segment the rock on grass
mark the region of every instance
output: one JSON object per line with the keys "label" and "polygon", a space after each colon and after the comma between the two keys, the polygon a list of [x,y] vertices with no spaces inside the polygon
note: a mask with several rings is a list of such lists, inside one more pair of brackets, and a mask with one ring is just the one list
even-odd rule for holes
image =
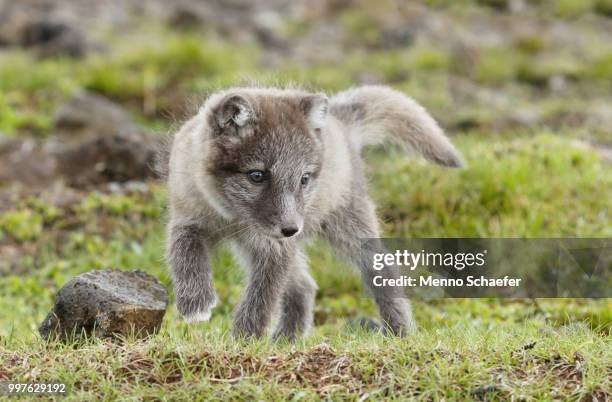
{"label": "rock on grass", "polygon": [[119,270],[96,270],[79,275],[68,282],[58,293],[54,307],[41,324],[39,331],[42,337],[46,339],[58,338],[62,340],[79,339],[84,335],[105,338],[132,335],[141,338],[154,334],[159,330],[166,310],[168,298],[166,288],[154,277],[138,270],[127,272]]}
{"label": "rock on grass", "polygon": [[143,180],[156,176],[151,168],[154,162],[155,153],[159,145],[159,139],[139,127],[121,106],[99,95],[85,91],[79,91],[58,109],[55,116],[53,144],[58,162],[58,171],[72,187],[82,187],[110,182],[123,182],[131,180]]}
{"label": "rock on grass", "polygon": [[108,183],[116,182],[141,181],[156,177],[156,173],[152,168],[155,162],[156,153],[165,147],[166,140],[152,134],[135,123],[127,111],[117,104],[99,95],[85,91],[78,91],[66,102],[59,107],[54,117],[54,125],[50,136],[46,139],[22,138],[0,139],[0,183],[17,183],[38,188],[48,186],[50,181],[62,181],[74,188],[89,188]]}

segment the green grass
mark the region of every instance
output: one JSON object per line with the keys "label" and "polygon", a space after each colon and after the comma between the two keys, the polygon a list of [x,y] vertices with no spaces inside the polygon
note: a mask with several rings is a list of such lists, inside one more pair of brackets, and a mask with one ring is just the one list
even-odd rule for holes
{"label": "green grass", "polygon": [[593,6],[593,1],[589,0],[556,0],[554,6],[554,13],[558,16],[568,18],[575,17],[583,14],[591,10]]}
{"label": "green grass", "polygon": [[[51,306],[56,292],[70,277],[87,270],[108,267],[139,268],[155,275],[168,287],[171,281],[163,262],[163,189],[153,186],[150,193],[127,195],[90,194],[68,210],[57,210],[39,200],[24,200],[18,210],[3,213],[3,234],[19,244],[37,245],[41,248],[28,276],[11,275],[0,278],[0,378],[36,381],[60,381],[70,385],[70,400],[99,400],[125,397],[173,399],[196,398],[309,399],[313,397],[357,399],[366,394],[374,398],[475,399],[487,394],[494,399],[579,399],[610,394],[612,387],[610,380],[612,305],[609,300],[416,300],[414,310],[421,329],[410,338],[400,339],[349,330],[346,321],[357,316],[376,316],[372,301],[362,295],[359,279],[322,244],[315,243],[309,250],[313,272],[319,286],[313,335],[295,345],[271,344],[268,338],[252,343],[240,343],[229,336],[232,311],[240,296],[242,275],[227,250],[221,249],[214,258],[215,282],[220,300],[210,323],[187,327],[171,306],[160,334],[151,340],[121,343],[93,340],[80,346],[44,345],[35,330]],[[511,138],[458,137],[456,142],[465,154],[469,167],[462,171],[447,171],[393,152],[386,156],[374,149],[369,156],[373,192],[380,205],[386,236],[611,236],[606,195],[611,183],[610,167],[593,152],[574,148],[569,140],[549,134],[524,135]],[[61,233],[67,221],[76,215],[78,231],[72,230],[65,245],[57,248],[39,244],[42,237]],[[41,218],[33,221],[21,211],[33,211]]]}
{"label": "green grass", "polygon": [[[612,8],[609,0],[533,0],[525,4],[531,9],[536,10],[544,15],[553,15],[560,18],[571,20],[593,13],[597,13],[603,16],[610,16]],[[477,6],[485,6],[493,10],[501,11],[505,11],[509,9],[511,5],[511,1],[507,0],[462,0],[458,1],[436,0],[424,0],[423,2],[431,6],[439,8],[462,9],[470,7],[477,10]]]}
{"label": "green grass", "polygon": [[[213,88],[254,70],[252,61],[256,55],[255,50],[247,47],[233,46],[187,33],[177,34],[158,29],[153,29],[130,37],[129,41],[121,42],[110,53],[94,56],[82,61],[63,59],[37,60],[33,55],[16,52],[0,52],[0,133],[7,135],[35,134],[41,136],[47,135],[52,127],[53,115],[56,108],[78,88],[88,89],[125,104],[134,114],[148,118],[150,124],[155,124],[154,119],[167,119],[168,115],[182,118],[189,98],[201,94],[203,90]],[[198,84],[205,76],[208,88]]]}
{"label": "green grass", "polygon": [[[241,294],[243,275],[226,248],[219,249],[213,258],[215,286],[220,300],[209,323],[186,326],[171,304],[159,334],[150,340],[115,342],[93,339],[77,345],[45,344],[36,329],[52,306],[57,291],[74,275],[97,268],[143,269],[171,288],[170,276],[163,260],[166,191],[159,183],[148,183],[146,192],[115,196],[102,189],[77,194],[76,202],[59,206],[50,191],[40,195],[0,186],[14,200],[0,206],[0,244],[7,252],[0,260],[0,381],[65,382],[70,389],[68,400],[234,400],[387,399],[466,400],[604,400],[612,397],[612,301],[583,299],[539,300],[470,299],[414,301],[414,310],[420,329],[406,340],[349,329],[346,323],[357,316],[376,316],[375,304],[362,293],[359,277],[319,241],[307,249],[318,288],[313,335],[292,345],[262,340],[246,343],[230,338],[231,314]],[[608,102],[612,75],[612,46],[601,37],[592,35],[589,47],[575,53],[536,33],[511,39],[507,46],[486,45],[463,52],[441,42],[416,41],[388,50],[377,47],[388,4],[362,0],[363,8],[337,11],[339,26],[351,35],[346,50],[337,61],[307,63],[285,60],[271,72],[257,64],[264,54],[253,46],[229,44],[207,34],[170,32],[154,25],[128,37],[112,38],[109,52],[81,60],[40,59],[21,51],[0,52],[0,133],[10,136],[52,136],[54,110],[78,88],[96,91],[124,105],[141,124],[164,131],[206,92],[247,79],[271,84],[293,82],[334,93],[364,79],[388,83],[421,101],[448,129],[469,164],[464,170],[446,170],[391,150],[371,149],[366,155],[373,196],[377,204],[385,237],[443,237],[464,236],[519,237],[612,237],[610,198],[612,167],[595,149],[576,146],[575,138],[610,145],[610,127],[588,118],[594,106]],[[528,3],[528,15],[555,15],[571,26],[595,14],[610,14],[609,0],[538,1]],[[451,18],[495,15],[510,6],[506,0],[423,1]],[[287,20],[286,33],[294,39],[311,33],[313,20]],[[544,116],[535,125],[511,123],[516,110],[528,110]],[[562,76],[567,84],[560,93],[547,91],[551,77]],[[582,36],[594,33],[581,25],[575,25]]]}
{"label": "green grass", "polygon": [[[22,345],[13,353],[0,352],[5,372],[23,377],[27,371],[30,381],[57,381],[69,384],[69,400],[106,400],[130,397],[138,399],[187,400],[263,399],[267,400],[327,398],[356,400],[360,394],[373,399],[404,399],[408,398],[465,400],[482,399],[485,395],[495,400],[524,399],[580,399],[603,395],[611,388],[608,363],[612,357],[610,348],[605,339],[580,324],[557,329],[531,319],[518,323],[498,320],[486,323],[458,318],[447,320],[444,325],[422,329],[411,338],[395,339],[358,331],[354,332],[332,328],[318,330],[315,335],[294,345],[280,344],[272,345],[266,340],[242,344],[227,337],[228,319],[219,317],[206,324],[190,327],[167,321],[160,335],[149,341],[128,341],[122,344],[94,341],[78,347],[52,344]],[[463,311],[469,311],[471,303],[462,303]]]}
{"label": "green grass", "polygon": [[[516,138],[488,140],[478,136],[457,137],[457,143],[467,156],[468,169],[447,172],[424,163],[402,162],[402,156],[373,158],[375,195],[378,199],[382,216],[389,221],[389,231],[406,236],[457,237],[501,237],[522,236],[526,237],[561,236],[611,236],[609,201],[602,191],[612,186],[611,167],[600,161],[597,155],[576,149],[567,139],[549,134],[529,135],[512,134]],[[563,219],[558,215],[563,210]]]}
{"label": "green grass", "polygon": [[[588,114],[595,101],[583,96],[585,92],[607,96],[612,88],[611,46],[587,30],[593,46],[576,51],[560,48],[547,38],[525,34],[516,38],[507,46],[485,46],[463,52],[444,43],[414,42],[389,50],[371,47],[364,43],[353,46],[335,62],[295,62],[288,58],[273,71],[259,67],[257,60],[266,56],[253,46],[232,44],[194,33],[176,33],[153,25],[137,34],[113,39],[116,43],[107,52],[81,60],[63,59],[36,59],[33,55],[16,51],[0,52],[0,133],[9,136],[32,135],[44,137],[52,131],[54,112],[75,90],[83,88],[100,93],[126,106],[141,123],[164,131],[169,125],[168,120],[182,119],[204,95],[214,89],[242,82],[281,83],[293,82],[332,92],[343,89],[363,79],[389,83],[413,95],[452,128],[462,128],[462,116],[475,116],[474,126],[489,130],[492,123],[508,117],[517,106],[537,110],[545,103],[559,98],[554,94],[542,95],[541,90],[547,88],[552,77],[564,78],[566,97],[586,100],[575,112]],[[338,23],[348,32],[356,31],[367,36],[369,31],[362,24],[375,27],[381,24],[378,14],[365,10],[347,10]],[[513,97],[511,104],[498,103],[494,105],[478,95],[481,90],[499,91]],[[467,82],[474,83],[475,89],[457,91]],[[491,112],[492,107],[497,107],[494,116],[479,118]],[[593,124],[593,128],[601,128],[610,132],[608,128]]]}

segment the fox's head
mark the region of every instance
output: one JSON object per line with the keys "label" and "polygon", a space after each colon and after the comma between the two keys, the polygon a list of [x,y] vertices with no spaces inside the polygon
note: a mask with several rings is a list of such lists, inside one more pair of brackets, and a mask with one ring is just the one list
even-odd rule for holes
{"label": "fox's head", "polygon": [[206,173],[214,185],[217,201],[226,214],[252,225],[261,233],[274,238],[283,238],[297,235],[303,230],[304,216],[316,193],[317,181],[322,165],[323,154],[321,136],[326,124],[328,101],[325,95],[296,92],[276,92],[269,94],[254,93],[247,91],[237,91],[216,98],[208,105],[206,118],[210,134],[207,144]]}

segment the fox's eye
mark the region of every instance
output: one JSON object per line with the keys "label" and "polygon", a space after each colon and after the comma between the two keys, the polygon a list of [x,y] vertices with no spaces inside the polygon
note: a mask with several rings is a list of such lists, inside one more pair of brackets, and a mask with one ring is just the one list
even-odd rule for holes
{"label": "fox's eye", "polygon": [[301,178],[301,184],[304,186],[308,184],[310,179],[310,173],[305,173]]}
{"label": "fox's eye", "polygon": [[248,176],[250,180],[254,183],[261,183],[263,182],[265,178],[265,174],[263,171],[259,170],[252,170],[247,173]]}

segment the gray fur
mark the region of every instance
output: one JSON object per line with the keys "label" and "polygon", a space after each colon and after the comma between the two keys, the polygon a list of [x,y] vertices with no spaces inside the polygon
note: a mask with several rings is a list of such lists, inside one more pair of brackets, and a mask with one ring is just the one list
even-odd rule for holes
{"label": "gray fur", "polygon": [[254,336],[259,337],[264,335],[272,319],[273,313],[278,310],[281,302],[282,292],[289,278],[292,266],[296,263],[297,253],[297,244],[293,242],[286,242],[282,244],[264,239],[257,241],[246,242],[242,239],[236,246],[248,270],[248,283],[235,314],[233,333],[237,336],[242,337]]}
{"label": "gray fur", "polygon": [[216,295],[212,283],[212,273],[209,260],[209,251],[204,230],[195,224],[175,224],[170,226],[168,236],[168,247],[167,260],[173,268],[173,276],[177,309],[188,321],[192,319],[196,320],[198,313],[208,314],[216,303]]}
{"label": "gray fur", "polygon": [[291,341],[295,339],[297,335],[303,335],[307,333],[312,326],[314,301],[317,286],[315,282],[308,272],[308,264],[303,252],[299,252],[298,257],[294,265],[287,282],[283,294],[280,309],[280,318],[274,333],[274,338],[279,338],[284,337]]}
{"label": "gray fur", "polygon": [[[435,122],[421,106],[401,93],[382,87],[362,87],[345,91],[329,99],[324,94],[313,94],[297,89],[253,88],[234,88],[213,94],[195,116],[183,126],[175,136],[170,156],[168,178],[170,210],[167,258],[172,270],[178,310],[189,322],[207,319],[216,300],[212,284],[208,255],[220,241],[229,240],[247,273],[247,285],[234,318],[234,335],[263,337],[275,316],[280,317],[273,337],[293,339],[306,333],[312,325],[312,312],[316,285],[310,276],[303,248],[304,242],[313,237],[323,237],[359,269],[378,306],[381,318],[391,332],[398,335],[407,334],[415,327],[408,302],[398,289],[383,289],[370,286],[373,273],[367,254],[361,253],[361,239],[380,237],[374,205],[369,197],[360,151],[363,146],[387,138],[412,147],[429,159],[446,166],[460,166],[460,156]],[[257,183],[249,178],[253,170],[265,172],[265,180]],[[289,238],[282,228],[294,227],[299,231]],[[376,273],[392,277],[398,274],[391,268]]]}
{"label": "gray fur", "polygon": [[351,129],[353,137],[358,140],[358,147],[379,143],[388,139],[400,145],[406,146],[415,150],[429,160],[443,166],[450,167],[460,167],[464,164],[461,157],[433,118],[427,113],[423,107],[407,96],[399,92],[383,86],[365,86],[347,90],[336,95],[332,103],[332,112],[341,120],[347,123]]}

